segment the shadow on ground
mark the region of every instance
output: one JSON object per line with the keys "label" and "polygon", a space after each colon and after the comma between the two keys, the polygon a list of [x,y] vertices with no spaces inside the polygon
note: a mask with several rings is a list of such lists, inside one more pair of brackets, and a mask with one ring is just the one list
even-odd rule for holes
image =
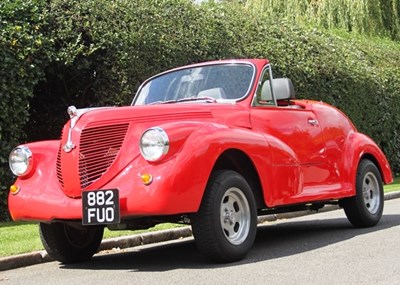
{"label": "shadow on ground", "polygon": [[168,243],[135,248],[128,251],[114,252],[98,255],[88,262],[71,265],[60,264],[60,268],[65,269],[115,270],[153,272],[168,271],[182,268],[195,269],[230,267],[284,257],[302,253],[334,244],[362,235],[383,230],[400,225],[400,215],[384,215],[376,227],[359,229],[351,226],[346,218],[327,219],[304,221],[287,220],[287,221],[259,226],[256,240],[252,249],[246,258],[238,262],[226,264],[216,264],[208,261],[198,251],[192,238],[188,238]]}

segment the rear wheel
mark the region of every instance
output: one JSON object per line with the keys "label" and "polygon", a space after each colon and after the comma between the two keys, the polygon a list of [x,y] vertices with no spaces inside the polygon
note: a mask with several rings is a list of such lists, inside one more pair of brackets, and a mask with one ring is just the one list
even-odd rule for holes
{"label": "rear wheel", "polygon": [[65,263],[71,263],[89,260],[97,251],[102,240],[104,228],[102,227],[84,227],[79,224],[55,223],[50,224],[40,223],[39,227],[40,231],[40,236],[44,247],[50,256],[59,261]]}
{"label": "rear wheel", "polygon": [[345,199],[341,202],[347,217],[352,224],[357,227],[370,227],[376,225],[379,221],[383,213],[384,199],[382,178],[378,169],[372,161],[365,159],[360,162],[357,172],[356,183],[356,196]]}
{"label": "rear wheel", "polygon": [[256,235],[257,225],[257,214],[254,197],[250,187],[244,178],[239,174],[233,171],[227,170],[222,171],[215,171],[211,176],[206,189],[199,212],[192,216],[192,228],[197,246],[202,253],[212,260],[219,262],[230,262],[242,259],[248,252],[252,246]]}

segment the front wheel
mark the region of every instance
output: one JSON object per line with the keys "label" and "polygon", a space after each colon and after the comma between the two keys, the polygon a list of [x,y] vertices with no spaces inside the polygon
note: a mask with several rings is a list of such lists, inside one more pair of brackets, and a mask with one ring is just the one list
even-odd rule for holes
{"label": "front wheel", "polygon": [[254,243],[257,227],[257,212],[254,197],[250,187],[245,179],[239,174],[233,171],[227,170],[216,171],[211,175],[198,213],[194,214],[191,219],[193,233],[197,246],[202,253],[212,260],[219,262],[232,262],[242,259],[248,252]]}
{"label": "front wheel", "polygon": [[65,263],[72,263],[85,261],[90,259],[97,251],[102,240],[104,228],[102,227],[84,227],[79,224],[70,224],[57,222],[50,224],[40,223],[39,227],[41,240],[44,247],[50,256],[56,260]]}
{"label": "front wheel", "polygon": [[372,161],[365,159],[360,162],[358,167],[356,179],[356,196],[349,198],[347,198],[342,201],[342,205],[349,221],[356,227],[370,227],[376,225],[379,221],[383,213],[384,199],[382,178],[378,169]]}

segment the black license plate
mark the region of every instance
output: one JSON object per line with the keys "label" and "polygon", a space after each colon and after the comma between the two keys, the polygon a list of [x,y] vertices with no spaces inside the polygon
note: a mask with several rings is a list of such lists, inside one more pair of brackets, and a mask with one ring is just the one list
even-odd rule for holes
{"label": "black license plate", "polygon": [[103,190],[87,191],[82,192],[82,200],[83,216],[82,225],[97,225],[116,224],[120,222],[120,214],[119,193],[118,189],[111,189],[107,190]]}

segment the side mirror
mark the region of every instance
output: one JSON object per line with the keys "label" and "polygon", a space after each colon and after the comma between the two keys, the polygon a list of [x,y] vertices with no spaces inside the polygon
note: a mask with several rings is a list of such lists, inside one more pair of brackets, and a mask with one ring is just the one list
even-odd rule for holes
{"label": "side mirror", "polygon": [[[294,87],[292,81],[288,78],[274,78],[272,84],[274,89],[274,93],[276,101],[283,100],[293,99],[295,98],[295,94]],[[261,91],[261,100],[270,101],[272,100],[272,97],[270,84],[270,80],[266,80],[263,84]]]}

